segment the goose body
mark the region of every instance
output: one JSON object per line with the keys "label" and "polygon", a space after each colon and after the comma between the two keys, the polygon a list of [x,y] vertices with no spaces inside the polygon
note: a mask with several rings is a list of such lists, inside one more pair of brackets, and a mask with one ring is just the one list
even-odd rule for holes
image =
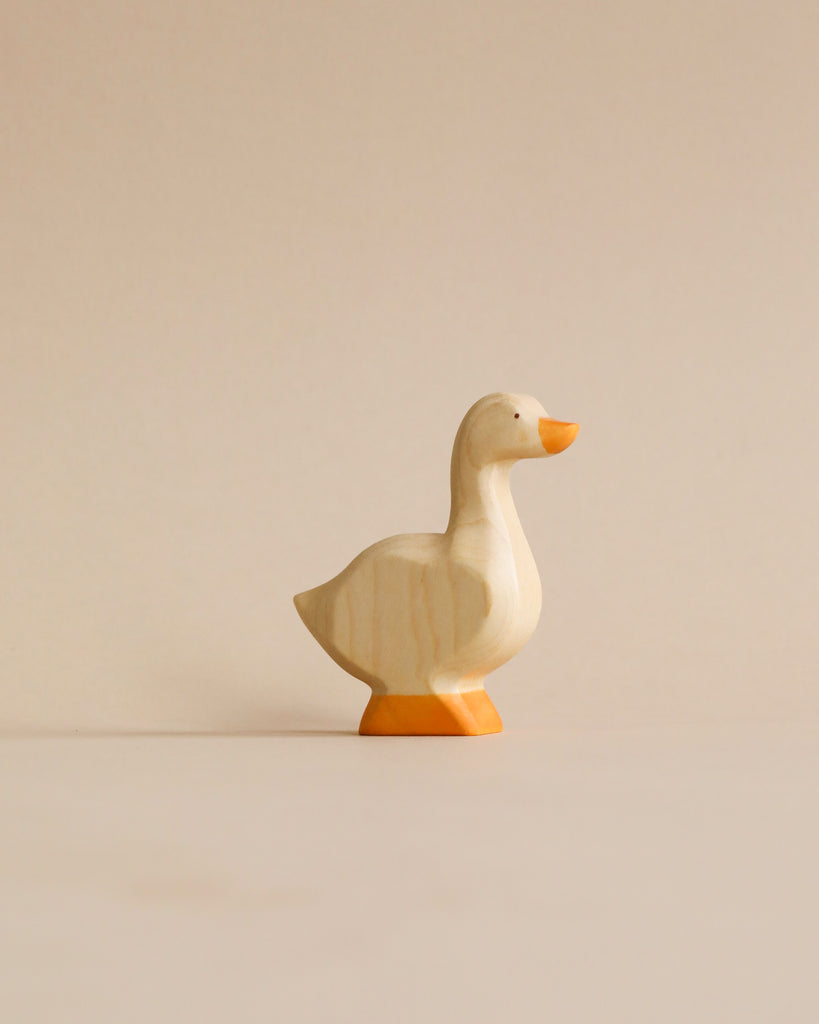
{"label": "goose body", "polygon": [[542,606],[539,574],[512,500],[509,477],[512,466],[519,458],[548,456],[564,449],[576,436],[577,426],[552,420],[536,400],[524,395],[494,394],[479,400],[466,414],[454,442],[451,467],[452,506],[446,533],[390,536],[366,549],[332,580],[293,598],[299,614],[315,638],[341,667],[370,686],[373,694],[361,724],[361,732],[474,734],[501,730],[501,722],[483,687],[485,676],[515,655],[535,631]]}

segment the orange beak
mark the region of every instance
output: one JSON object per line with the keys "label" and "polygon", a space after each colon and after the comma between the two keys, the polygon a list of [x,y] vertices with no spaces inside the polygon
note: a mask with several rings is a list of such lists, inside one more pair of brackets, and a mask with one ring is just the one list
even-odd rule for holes
{"label": "orange beak", "polygon": [[571,445],[579,432],[579,425],[574,423],[558,421],[550,418],[540,418],[538,425],[539,433],[542,444],[547,453],[554,454],[561,452]]}

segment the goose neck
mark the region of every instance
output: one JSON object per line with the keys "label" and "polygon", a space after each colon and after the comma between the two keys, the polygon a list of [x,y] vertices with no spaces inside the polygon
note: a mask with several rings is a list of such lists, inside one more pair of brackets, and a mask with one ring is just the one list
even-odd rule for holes
{"label": "goose neck", "polygon": [[513,462],[509,461],[481,463],[469,457],[469,452],[456,445],[453,454],[451,470],[451,511],[447,533],[460,526],[487,519],[500,528],[507,528],[512,504],[509,477]]}

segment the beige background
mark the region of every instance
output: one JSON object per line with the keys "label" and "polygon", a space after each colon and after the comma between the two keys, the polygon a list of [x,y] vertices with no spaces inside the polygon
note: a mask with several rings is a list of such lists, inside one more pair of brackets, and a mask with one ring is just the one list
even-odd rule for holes
{"label": "beige background", "polygon": [[[5,853],[11,1005],[48,1020],[131,1019],[224,1019],[238,998],[244,1020],[476,1019],[805,1021],[817,1015],[804,951],[815,946],[818,505],[819,9],[812,2],[694,3],[177,3],[2,4],[0,375],[0,728],[9,837]],[[461,415],[480,394],[499,389],[531,392],[555,415],[582,423],[578,441],[563,457],[517,468],[513,491],[544,582],[544,618],[530,645],[489,682],[508,731],[485,741],[362,741],[352,735],[368,690],[325,657],[296,618],[290,595],[331,576],[368,543],[394,532],[444,529],[448,514],[448,453]],[[33,739],[34,735],[103,733],[108,739]]]}

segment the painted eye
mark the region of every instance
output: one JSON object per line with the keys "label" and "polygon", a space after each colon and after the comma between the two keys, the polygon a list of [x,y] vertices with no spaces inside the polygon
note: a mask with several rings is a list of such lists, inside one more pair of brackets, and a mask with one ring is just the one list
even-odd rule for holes
{"label": "painted eye", "polygon": [[520,416],[520,414],[516,412],[514,415],[514,418],[518,419]]}

